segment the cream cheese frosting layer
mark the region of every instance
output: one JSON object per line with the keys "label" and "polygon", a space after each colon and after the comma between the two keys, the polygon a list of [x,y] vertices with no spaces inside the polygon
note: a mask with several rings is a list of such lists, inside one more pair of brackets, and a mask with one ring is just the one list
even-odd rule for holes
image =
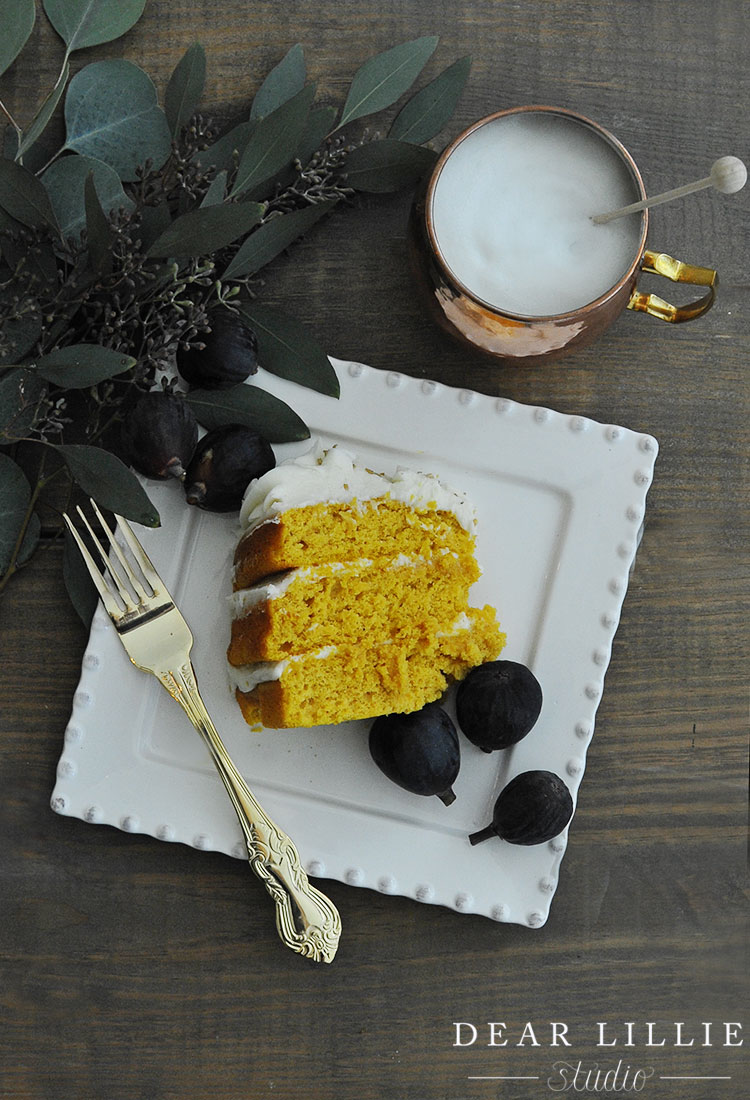
{"label": "cream cheese frosting layer", "polygon": [[279,661],[261,661],[239,666],[234,666],[227,662],[227,672],[232,690],[238,689],[243,692],[250,692],[261,683],[280,679],[284,671],[289,664],[302,660],[323,660],[335,652],[336,647],[329,645],[308,653],[290,656]]}
{"label": "cream cheese frosting layer", "polygon": [[336,445],[326,449],[319,443],[309,451],[296,459],[286,460],[251,483],[246,491],[239,517],[240,525],[243,531],[273,519],[285,510],[323,503],[351,503],[383,498],[404,503],[418,510],[451,512],[466,531],[474,532],[476,525],[475,511],[464,494],[448,486],[435,476],[400,467],[392,477],[375,473],[355,464],[353,455]]}
{"label": "cream cheese frosting layer", "polygon": [[[255,607],[283,597],[292,584],[308,583],[313,586],[323,579],[343,574],[354,574],[359,575],[376,570],[396,570],[415,569],[427,562],[425,557],[400,554],[396,558],[375,560],[366,558],[355,559],[350,562],[337,562],[319,566],[298,568],[275,574],[254,585],[234,591],[228,596],[232,618],[241,618]],[[440,547],[435,558],[458,557],[456,552]]]}
{"label": "cream cheese frosting layer", "polygon": [[231,617],[239,618],[245,615],[253,608],[283,596],[291,584],[298,580],[303,573],[311,574],[312,570],[291,570],[274,575],[261,583],[232,592],[229,597]]}
{"label": "cream cheese frosting layer", "polygon": [[[279,661],[261,661],[238,666],[234,666],[227,662],[227,672],[232,690],[238,689],[242,692],[250,692],[261,683],[280,679],[288,666],[300,661],[323,660],[337,651],[337,646],[329,645],[306,653],[292,655]],[[448,630],[439,632],[441,637],[450,637],[472,629],[472,619],[462,611],[456,618]],[[391,639],[386,639],[380,644],[387,645],[395,644]]]}
{"label": "cream cheese frosting layer", "polygon": [[274,662],[268,661],[254,663],[242,666],[234,666],[227,662],[227,672],[231,691],[239,690],[244,693],[250,692],[261,683],[280,679],[289,659]]}

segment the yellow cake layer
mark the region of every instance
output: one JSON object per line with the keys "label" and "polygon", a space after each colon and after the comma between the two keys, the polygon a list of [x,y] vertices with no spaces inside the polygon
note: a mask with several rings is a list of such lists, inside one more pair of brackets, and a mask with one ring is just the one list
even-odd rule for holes
{"label": "yellow cake layer", "polygon": [[468,589],[478,578],[480,572],[474,557],[446,552],[426,560],[422,558],[367,559],[345,564],[339,563],[286,573],[258,590],[272,595],[242,612],[235,611],[228,654],[230,665],[241,665],[260,660],[278,660],[290,655],[341,643],[342,639],[352,645],[375,639],[414,646],[432,638],[468,606]]}
{"label": "yellow cake layer", "polygon": [[382,497],[357,503],[314,504],[290,509],[253,527],[240,539],[235,554],[234,589],[243,589],[257,582],[265,576],[293,568],[366,558],[394,557],[401,555],[428,557],[437,546],[463,555],[474,552],[474,537],[461,526],[454,513],[431,510],[417,510],[401,502]]}
{"label": "yellow cake layer", "polygon": [[462,679],[470,669],[499,655],[505,643],[492,607],[470,609],[464,619],[466,626],[426,641],[417,648],[379,641],[370,647],[345,645],[290,658],[285,663],[279,679],[264,681],[248,692],[237,690],[236,696],[247,723],[272,728],[305,727],[375,717],[384,713],[411,712],[440,697],[452,681]]}

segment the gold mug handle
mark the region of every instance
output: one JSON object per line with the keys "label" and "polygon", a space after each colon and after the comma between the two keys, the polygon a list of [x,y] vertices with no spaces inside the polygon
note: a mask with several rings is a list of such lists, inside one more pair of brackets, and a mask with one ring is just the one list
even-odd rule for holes
{"label": "gold mug handle", "polygon": [[707,293],[694,302],[683,306],[675,306],[665,301],[656,295],[640,292],[636,287],[632,292],[627,308],[647,313],[662,320],[675,323],[691,320],[700,316],[707,312],[713,304],[718,283],[718,275],[716,271],[708,268],[690,265],[675,259],[666,254],[645,250],[641,267],[642,272],[662,275],[674,282],[679,282],[708,287]]}

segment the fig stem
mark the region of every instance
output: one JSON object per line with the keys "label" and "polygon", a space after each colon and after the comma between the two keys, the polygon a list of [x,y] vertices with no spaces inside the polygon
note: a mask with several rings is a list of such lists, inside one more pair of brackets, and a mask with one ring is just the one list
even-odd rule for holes
{"label": "fig stem", "polygon": [[455,794],[451,788],[449,788],[444,792],[438,795],[438,796],[445,806],[450,806],[454,802],[456,798]]}
{"label": "fig stem", "polygon": [[205,484],[201,482],[197,482],[186,492],[186,500],[189,505],[200,505],[206,497],[206,489]]}
{"label": "fig stem", "polygon": [[494,825],[490,824],[483,829],[469,835],[469,840],[472,845],[475,845],[497,835]]}
{"label": "fig stem", "polygon": [[183,481],[185,477],[185,470],[179,458],[173,458],[167,465],[164,472],[169,477],[175,477]]}

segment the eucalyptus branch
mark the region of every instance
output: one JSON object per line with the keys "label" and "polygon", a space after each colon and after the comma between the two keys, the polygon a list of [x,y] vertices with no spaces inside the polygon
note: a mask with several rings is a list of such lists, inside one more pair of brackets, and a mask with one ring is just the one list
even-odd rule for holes
{"label": "eucalyptus branch", "polygon": [[23,135],[23,132],[11,113],[1,99],[0,101],[0,110],[6,117],[18,136],[19,143]]}
{"label": "eucalyptus branch", "polygon": [[47,169],[60,157],[65,150],[65,146],[61,146],[47,161],[36,173],[37,176],[42,176]]}
{"label": "eucalyptus branch", "polygon": [[[129,468],[116,460],[115,429],[150,392],[161,387],[207,429],[215,422],[260,424],[272,443],[304,439],[309,429],[292,409],[257,386],[240,385],[260,364],[268,370],[335,398],[340,387],[326,352],[297,320],[263,303],[263,269],[325,215],[359,191],[384,192],[415,183],[432,156],[419,146],[448,120],[465,75],[454,65],[405,104],[393,124],[405,137],[377,150],[380,134],[367,130],[352,133],[348,124],[393,105],[407,91],[438,42],[426,36],[373,57],[355,74],[343,108],[315,105],[300,46],[292,48],[261,85],[251,110],[217,139],[213,123],[198,112],[205,76],[205,54],[199,45],[190,47],[169,78],[163,109],[157,102],[151,78],[137,66],[107,60],[79,69],[69,84],[71,54],[97,44],[107,23],[115,38],[136,22],[116,0],[97,0],[96,31],[84,19],[72,25],[49,18],[65,45],[59,75],[25,133],[1,101],[0,110],[19,138],[14,158],[0,158],[1,263],[0,288],[0,440],[0,491],[8,514],[23,521],[1,540],[3,590],[31,546],[30,525],[47,483],[65,469],[72,485],[119,503],[122,514],[143,515],[144,490]],[[19,439],[65,449],[65,464],[47,476],[42,459],[29,499],[25,472],[19,469],[12,444]],[[40,170],[33,173],[22,161],[63,103],[65,139]],[[196,374],[184,361],[197,353],[204,371],[208,357],[227,385],[214,402],[204,392],[194,406],[182,392]],[[252,362],[230,365],[238,347]],[[348,176],[350,157],[356,158],[356,189]],[[216,343],[222,330],[231,332],[228,345]],[[123,456],[141,470],[136,455]]]}
{"label": "eucalyptus branch", "polygon": [[43,451],[37,474],[37,479],[32,488],[31,494],[17,537],[12,550],[9,563],[4,573],[0,578],[0,593],[4,590],[12,577],[22,568],[18,560],[38,501],[43,491],[50,482],[58,476],[65,467],[61,466],[44,478],[45,455]]}

